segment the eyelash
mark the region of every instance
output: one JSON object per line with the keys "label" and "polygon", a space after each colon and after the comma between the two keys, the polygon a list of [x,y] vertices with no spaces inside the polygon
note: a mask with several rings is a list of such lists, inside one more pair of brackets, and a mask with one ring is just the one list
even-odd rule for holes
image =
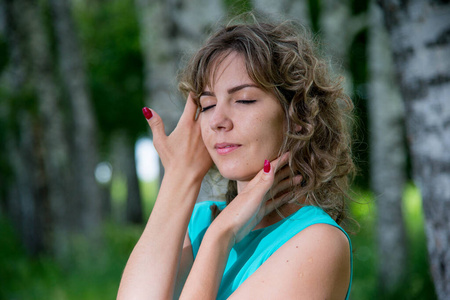
{"label": "eyelash", "polygon": [[[245,104],[247,105],[256,102],[256,100],[239,100],[237,101],[236,102],[236,103]],[[214,107],[216,105],[212,105],[205,107],[201,107],[200,112],[204,112]]]}

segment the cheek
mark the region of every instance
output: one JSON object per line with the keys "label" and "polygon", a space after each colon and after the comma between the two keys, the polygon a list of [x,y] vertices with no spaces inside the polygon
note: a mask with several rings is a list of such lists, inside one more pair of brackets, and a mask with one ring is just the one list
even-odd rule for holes
{"label": "cheek", "polygon": [[273,150],[278,152],[283,142],[285,129],[284,122],[284,115],[280,114],[273,118],[269,121],[265,123],[266,136],[268,144],[270,140],[271,147],[277,148]]}
{"label": "cheek", "polygon": [[204,117],[203,119],[201,116],[202,116],[201,114],[198,120],[200,125],[200,127],[201,135],[204,142],[204,144],[207,140],[207,135],[209,126],[207,126],[208,124]]}

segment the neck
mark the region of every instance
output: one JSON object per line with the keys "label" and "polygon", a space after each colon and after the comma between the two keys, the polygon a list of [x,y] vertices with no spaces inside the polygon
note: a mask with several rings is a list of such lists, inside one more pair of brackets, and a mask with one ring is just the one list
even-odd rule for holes
{"label": "neck", "polygon": [[238,194],[245,189],[246,186],[248,185],[249,181],[237,181],[237,188]]}
{"label": "neck", "polygon": [[[271,225],[281,220],[283,218],[274,210],[266,215],[261,219],[260,223],[256,225],[254,229],[258,229],[266,227]],[[293,203],[287,203],[278,208],[279,212],[285,217],[286,217],[300,209],[300,206],[297,205]],[[237,181],[237,188],[238,194],[245,189],[245,188],[249,182],[250,181]]]}

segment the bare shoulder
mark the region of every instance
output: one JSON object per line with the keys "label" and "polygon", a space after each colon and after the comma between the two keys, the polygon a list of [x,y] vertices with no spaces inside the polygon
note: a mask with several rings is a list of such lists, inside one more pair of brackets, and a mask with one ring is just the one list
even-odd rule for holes
{"label": "bare shoulder", "polygon": [[337,227],[326,224],[316,224],[308,227],[297,234],[281,247],[253,274],[238,288],[232,296],[236,299],[243,299],[251,293],[261,299],[345,299],[349,284],[351,269],[349,241],[344,233]]}
{"label": "bare shoulder", "polygon": [[341,255],[350,253],[350,247],[348,239],[346,235],[342,231],[342,230],[334,226],[327,224],[316,224],[308,227],[299,233],[290,240],[286,245],[296,243],[301,244],[305,247],[309,247],[314,248],[314,251],[324,252],[330,255]]}

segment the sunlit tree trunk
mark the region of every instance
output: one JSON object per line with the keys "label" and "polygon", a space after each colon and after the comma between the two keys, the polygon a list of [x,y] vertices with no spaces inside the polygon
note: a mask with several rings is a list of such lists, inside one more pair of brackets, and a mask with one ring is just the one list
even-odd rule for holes
{"label": "sunlit tree trunk", "polygon": [[391,44],[402,97],[405,103],[407,136],[412,158],[414,179],[421,191],[425,218],[425,223],[430,264],[437,294],[439,299],[450,299],[450,224],[449,220],[450,204],[450,83],[450,3],[446,1],[429,1],[415,0],[405,1],[379,0],[384,13],[384,20],[390,35]]}
{"label": "sunlit tree trunk", "polygon": [[71,177],[68,169],[69,163],[69,148],[64,130],[65,126],[60,108],[60,92],[56,84],[50,52],[50,45],[40,12],[40,6],[33,1],[25,0],[13,0],[13,16],[24,35],[22,37],[27,43],[27,51],[31,65],[31,74],[38,101],[39,118],[42,125],[42,139],[38,142],[42,143],[42,153],[51,214],[50,226],[52,230],[51,250],[58,256],[62,257],[69,252],[68,214],[66,210],[73,201],[71,196],[75,193],[70,187]]}
{"label": "sunlit tree trunk", "polygon": [[[184,54],[189,53],[197,49],[205,38],[206,30],[217,23],[224,15],[224,3],[220,0],[192,0],[169,1],[157,0],[153,1],[147,0],[135,0],[141,31],[141,42],[145,64],[144,68],[146,99],[146,103],[160,114],[165,124],[166,133],[170,133],[175,128],[184,106],[184,101],[177,92],[177,73],[182,64],[181,59]],[[214,188],[213,194],[217,195],[225,193],[226,180],[220,180],[215,170],[211,170],[204,181],[199,197],[199,201],[209,199],[210,188]],[[161,178],[164,171],[161,166]]]}
{"label": "sunlit tree trunk", "polygon": [[371,183],[375,196],[377,207],[378,272],[379,292],[391,294],[404,282],[408,264],[405,226],[402,211],[402,196],[406,178],[406,153],[404,145],[404,109],[399,90],[395,82],[393,63],[388,34],[382,23],[382,12],[373,2],[370,7],[370,23],[369,32],[368,59],[370,74],[369,97],[370,142],[371,174]]}
{"label": "sunlit tree trunk", "polygon": [[92,239],[97,240],[100,236],[102,216],[101,194],[94,176],[95,169],[98,162],[97,129],[86,78],[85,64],[82,55],[69,1],[65,0],[49,0],[53,15],[53,23],[57,40],[57,46],[60,72],[71,108],[73,124],[70,137],[74,140],[72,152],[74,156],[74,171],[75,183],[78,189],[79,213],[81,228],[85,235]]}

